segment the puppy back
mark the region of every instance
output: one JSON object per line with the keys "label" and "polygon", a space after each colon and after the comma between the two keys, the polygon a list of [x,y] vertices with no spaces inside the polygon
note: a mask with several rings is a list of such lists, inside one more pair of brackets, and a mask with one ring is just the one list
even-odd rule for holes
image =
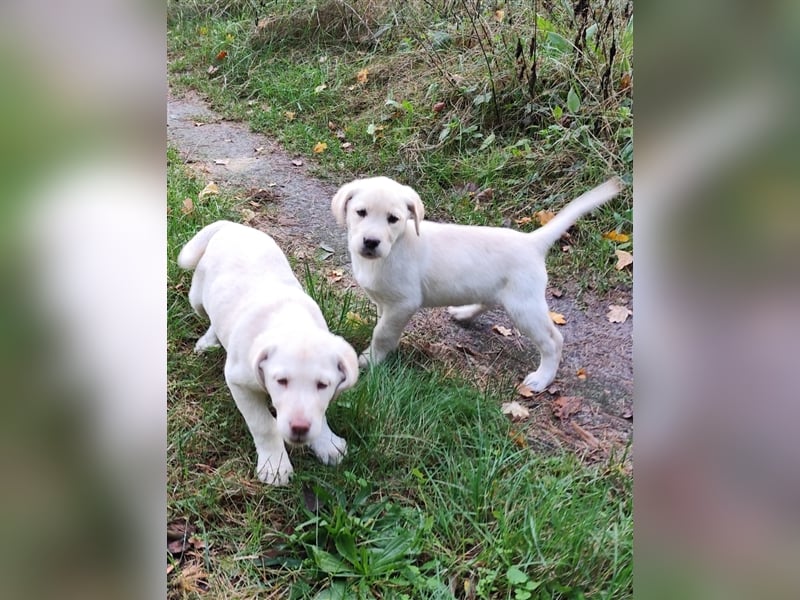
{"label": "puppy back", "polygon": [[177,261],[180,268],[188,270],[196,268],[206,249],[211,238],[222,228],[233,223],[229,221],[221,220],[210,224],[202,229],[184,246],[179,254]]}

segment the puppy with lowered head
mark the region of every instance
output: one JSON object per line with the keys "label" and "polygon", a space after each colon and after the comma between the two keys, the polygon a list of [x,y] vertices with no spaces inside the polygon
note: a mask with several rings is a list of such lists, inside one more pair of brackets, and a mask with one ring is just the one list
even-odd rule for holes
{"label": "puppy with lowered head", "polygon": [[414,313],[421,307],[450,306],[449,311],[456,320],[469,321],[492,305],[502,305],[520,331],[533,341],[541,355],[539,368],[525,376],[524,383],[535,391],[542,391],[554,380],[561,357],[563,337],[551,320],[545,296],[547,281],[545,257],[548,250],[580,217],[616,196],[621,189],[621,182],[614,178],[574,199],[545,225],[529,234],[505,228],[470,226],[423,221],[424,207],[418,194],[411,188],[386,177],[357,179],[341,187],[332,199],[332,210],[339,224],[346,226],[354,277],[377,307],[379,317],[369,347],[358,359],[361,366],[382,361],[398,344],[402,331]]}
{"label": "puppy with lowered head", "polygon": [[[325,414],[328,405],[338,393],[355,385],[358,375],[357,354],[344,339],[331,333],[318,306],[304,291],[294,275],[284,254],[269,235],[249,227],[227,221],[218,221],[203,228],[181,250],[177,262],[182,269],[195,269],[189,294],[190,303],[198,314],[211,320],[209,329],[196,343],[195,352],[222,345],[226,351],[225,379],[233,397],[253,437],[257,452],[256,476],[263,482],[278,485],[287,483],[293,470],[284,444],[308,445],[324,464],[337,464],[346,453],[346,442],[329,429]],[[276,417],[268,410],[267,395],[271,398]]]}

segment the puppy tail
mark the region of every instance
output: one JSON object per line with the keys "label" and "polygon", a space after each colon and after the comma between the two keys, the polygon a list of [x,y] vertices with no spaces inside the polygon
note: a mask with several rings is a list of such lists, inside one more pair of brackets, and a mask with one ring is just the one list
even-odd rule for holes
{"label": "puppy tail", "polygon": [[202,257],[211,238],[223,227],[232,223],[229,221],[221,220],[210,224],[202,229],[182,248],[177,259],[178,266],[183,269],[190,270],[195,268]]}
{"label": "puppy tail", "polygon": [[550,220],[544,225],[530,234],[541,248],[545,250],[554,244],[579,218],[612,199],[623,189],[624,185],[617,176],[586,192],[569,203]]}

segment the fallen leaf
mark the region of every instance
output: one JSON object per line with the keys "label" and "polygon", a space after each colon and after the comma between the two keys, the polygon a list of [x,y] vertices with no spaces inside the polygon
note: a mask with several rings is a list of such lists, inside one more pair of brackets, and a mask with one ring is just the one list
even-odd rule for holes
{"label": "fallen leaf", "polygon": [[327,89],[327,85],[326,84],[322,84],[317,86],[314,88],[314,93],[317,94],[318,94]]}
{"label": "fallen leaf", "polygon": [[183,200],[181,211],[185,216],[193,212],[194,208],[193,202],[191,198],[188,197]]}
{"label": "fallen leaf", "polygon": [[514,420],[521,420],[527,418],[529,415],[529,410],[527,407],[520,405],[516,400],[511,402],[506,402],[501,405],[501,410],[502,414],[508,415]]}
{"label": "fallen leaf", "polygon": [[440,112],[445,108],[446,104],[445,102],[438,102],[433,105],[433,111],[434,113],[438,113]]}
{"label": "fallen leaf", "polygon": [[561,396],[553,402],[552,410],[555,416],[562,420],[566,419],[580,410],[582,405],[582,398],[573,396]]}
{"label": "fallen leaf", "polygon": [[561,289],[557,288],[549,288],[549,291],[552,296],[556,298],[560,298],[563,296],[563,292]]}
{"label": "fallen leaf", "polygon": [[285,117],[288,121],[292,121],[295,119],[296,113],[292,111],[284,111],[284,115]]}
{"label": "fallen leaf", "polygon": [[584,368],[580,368],[576,370],[576,375],[580,380],[585,380],[587,376],[586,371]]}
{"label": "fallen leaf", "polygon": [[359,325],[368,323],[360,314],[353,312],[348,312],[346,316],[347,323],[359,324]]}
{"label": "fallen leaf", "polygon": [[513,331],[510,329],[500,325],[493,325],[492,330],[501,335],[505,337],[508,337],[512,335]]}
{"label": "fallen leaf", "polygon": [[194,124],[195,127],[199,127],[204,125],[206,124],[205,122],[195,121]]}
{"label": "fallen leaf", "polygon": [[626,242],[630,240],[630,236],[626,234],[620,233],[616,231],[611,231],[602,235],[604,238],[616,242]]}
{"label": "fallen leaf", "polygon": [[292,165],[293,165],[298,167],[303,165],[303,161],[300,159],[294,159],[291,161]]}
{"label": "fallen leaf", "polygon": [[625,306],[615,305],[610,305],[607,315],[608,321],[614,323],[624,323],[627,319],[633,312]]}
{"label": "fallen leaf", "polygon": [[213,161],[215,165],[226,165],[229,163],[229,159],[216,159]]}
{"label": "fallen leaf", "polygon": [[570,425],[572,428],[586,443],[595,448],[599,446],[600,443],[595,436],[585,429],[573,421],[570,421]]}
{"label": "fallen leaf", "polygon": [[323,142],[318,142],[314,145],[313,150],[313,152],[318,154],[324,152],[327,148],[328,147],[327,143]]}
{"label": "fallen leaf", "polygon": [[509,437],[516,446],[520,448],[524,448],[528,446],[527,441],[523,433],[517,430],[511,429],[508,434]]}
{"label": "fallen leaf", "polygon": [[198,195],[198,199],[201,200],[207,196],[219,194],[219,189],[217,185],[211,180]]}
{"label": "fallen leaf", "polygon": [[518,225],[523,225],[531,223],[533,219],[529,216],[525,216],[515,220],[514,222]]}
{"label": "fallen leaf", "polygon": [[342,150],[348,151],[352,151],[353,149],[353,144],[350,142],[345,142],[340,145],[340,146]]}
{"label": "fallen leaf", "polygon": [[516,389],[519,395],[523,397],[528,398],[533,397],[535,393],[531,388],[523,383],[517,385]]}
{"label": "fallen leaf", "polygon": [[207,73],[210,75],[214,75],[219,69],[219,67],[214,65],[210,65],[207,70]]}
{"label": "fallen leaf", "polygon": [[[276,194],[269,189],[261,188],[249,191],[247,198],[250,200],[257,200],[263,202],[268,201],[272,201],[276,200]],[[258,207],[261,205],[257,202],[251,202],[251,206]]]}
{"label": "fallen leaf", "polygon": [[555,217],[555,213],[545,210],[535,211],[534,216],[540,225],[544,225]]}
{"label": "fallen leaf", "polygon": [[556,312],[550,311],[549,310],[549,315],[551,319],[555,324],[562,325],[566,323],[566,321],[564,315]]}
{"label": "fallen leaf", "polygon": [[364,69],[359,70],[356,76],[357,82],[361,84],[365,84],[368,80],[368,76],[369,72],[368,69],[364,68]]}
{"label": "fallen leaf", "polygon": [[620,416],[624,419],[628,420],[632,420],[633,419],[633,415],[632,408],[628,407],[623,410],[623,411]]}
{"label": "fallen leaf", "polygon": [[327,126],[330,131],[334,131],[339,128],[338,127],[334,122],[330,121],[329,121],[327,125]]}
{"label": "fallen leaf", "polygon": [[617,263],[614,267],[618,270],[621,270],[625,267],[633,263],[633,255],[627,251],[621,250],[615,250],[615,254],[617,257]]}
{"label": "fallen leaf", "polygon": [[227,57],[228,53],[226,50],[222,50],[216,55],[215,60],[218,61],[222,61]]}
{"label": "fallen leaf", "polygon": [[491,200],[493,197],[493,188],[487,188],[482,191],[476,194],[474,198],[476,203],[485,200]]}
{"label": "fallen leaf", "polygon": [[262,154],[265,148],[264,146],[260,146],[254,149],[254,150],[256,154]]}
{"label": "fallen leaf", "polygon": [[503,20],[505,11],[502,9],[496,9],[494,13],[494,17],[495,21],[500,22]]}
{"label": "fallen leaf", "polygon": [[209,590],[208,589],[207,575],[203,570],[199,564],[193,563],[183,567],[175,576],[177,585],[184,593],[197,593]]}
{"label": "fallen leaf", "polygon": [[252,221],[256,217],[256,213],[249,209],[245,208],[241,210],[242,220],[244,223],[248,223]]}
{"label": "fallen leaf", "polygon": [[620,91],[625,91],[631,87],[632,83],[632,79],[630,73],[624,73],[620,78]]}
{"label": "fallen leaf", "polygon": [[327,276],[328,281],[332,283],[340,281],[344,275],[344,271],[341,269],[332,269],[328,271]]}

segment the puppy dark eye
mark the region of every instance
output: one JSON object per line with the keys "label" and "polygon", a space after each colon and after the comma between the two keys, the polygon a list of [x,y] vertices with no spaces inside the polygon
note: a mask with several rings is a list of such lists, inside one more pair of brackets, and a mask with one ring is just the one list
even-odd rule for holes
{"label": "puppy dark eye", "polygon": [[277,380],[277,382],[278,384],[285,387],[286,386],[288,385],[288,379],[286,378],[281,378]]}
{"label": "puppy dark eye", "polygon": [[393,215],[389,215],[387,219],[390,224],[394,224],[395,223],[399,220],[397,216]]}
{"label": "puppy dark eye", "polygon": [[356,214],[360,217],[366,217],[367,213],[368,212],[364,209],[360,209],[356,211]]}
{"label": "puppy dark eye", "polygon": [[323,390],[327,388],[328,386],[328,384],[323,382],[317,382],[316,386],[318,390]]}

